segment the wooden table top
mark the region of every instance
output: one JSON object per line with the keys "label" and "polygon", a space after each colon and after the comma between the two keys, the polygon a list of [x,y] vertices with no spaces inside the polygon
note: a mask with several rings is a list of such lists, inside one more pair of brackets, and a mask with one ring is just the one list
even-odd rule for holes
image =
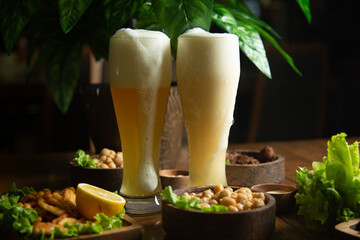
{"label": "wooden table top", "polygon": [[[72,157],[74,153],[50,153],[48,154],[34,154],[12,155],[0,156],[0,161],[2,166],[0,169],[0,193],[7,191],[12,183],[15,181],[18,187],[27,186],[32,186],[36,188],[47,187],[51,189],[61,189],[70,185],[68,170],[68,162]],[[276,142],[231,144],[228,148],[235,149],[241,149],[258,150],[262,148],[266,145],[272,146],[277,153],[285,156],[285,178],[284,183],[290,184],[296,186],[296,170],[300,167],[307,167],[309,170],[313,161],[321,161],[323,156],[327,155],[327,139],[315,139],[311,140],[283,141]],[[275,230],[270,239],[289,239],[293,240],[302,239],[329,239],[329,237],[323,236],[312,232],[306,229],[302,216],[298,216],[296,212],[288,214],[276,216]],[[130,216],[139,223],[144,226],[143,239],[165,239],[165,233],[162,228],[161,221],[161,213],[145,216]],[[349,144],[360,138],[347,138]]]}

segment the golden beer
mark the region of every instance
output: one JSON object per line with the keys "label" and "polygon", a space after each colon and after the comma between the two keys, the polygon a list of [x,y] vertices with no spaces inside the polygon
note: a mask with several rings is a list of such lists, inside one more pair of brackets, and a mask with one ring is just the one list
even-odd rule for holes
{"label": "golden beer", "polygon": [[219,184],[227,185],[225,165],[226,152],[228,145],[228,139],[229,133],[233,120],[233,115],[240,73],[240,63],[238,39],[236,35],[230,34],[212,34],[199,29],[193,29],[180,36],[178,40],[178,45],[176,65],[177,80],[181,98],[189,149],[189,172],[190,176],[189,183],[190,186],[212,185]]}
{"label": "golden beer", "polygon": [[109,78],[111,90],[122,146],[124,164],[122,186],[120,192],[127,200],[127,213],[147,213],[161,209],[148,201],[153,201],[155,195],[161,191],[161,185],[159,179],[159,160],[161,137],[172,74],[171,63],[170,40],[164,33],[153,31],[125,29],[120,29],[110,40],[109,65]]}

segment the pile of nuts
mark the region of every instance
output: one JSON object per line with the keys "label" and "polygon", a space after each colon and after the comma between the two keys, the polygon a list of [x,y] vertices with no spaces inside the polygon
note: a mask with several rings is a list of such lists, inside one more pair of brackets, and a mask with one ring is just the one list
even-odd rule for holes
{"label": "pile of nuts", "polygon": [[228,211],[235,212],[252,209],[259,208],[265,206],[265,197],[264,193],[260,192],[253,192],[248,188],[244,187],[238,189],[234,191],[230,186],[225,188],[221,184],[214,186],[214,190],[208,189],[198,194],[194,193],[183,193],[183,196],[186,196],[189,200],[193,198],[200,198],[200,207],[205,208],[211,207],[213,205],[223,205],[228,207]]}
{"label": "pile of nuts", "polygon": [[101,151],[99,156],[93,157],[92,158],[97,165],[98,166],[101,168],[123,168],[123,156],[122,152],[115,152],[114,150],[106,149],[108,148],[103,148]]}

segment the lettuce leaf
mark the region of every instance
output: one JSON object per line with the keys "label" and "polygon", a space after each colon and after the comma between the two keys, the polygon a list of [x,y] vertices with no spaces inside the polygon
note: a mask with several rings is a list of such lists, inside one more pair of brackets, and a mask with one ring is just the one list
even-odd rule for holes
{"label": "lettuce leaf", "polygon": [[298,192],[295,196],[297,202],[299,206],[298,214],[304,216],[307,226],[316,231],[331,233],[335,225],[340,222],[349,220],[360,216],[360,183],[359,160],[359,143],[355,142],[350,146],[346,141],[346,133],[340,133],[332,137],[328,144],[327,153],[322,162],[312,162],[313,173],[305,168],[300,168],[296,172],[296,180],[299,187]]}
{"label": "lettuce leaf", "polygon": [[203,208],[199,206],[200,199],[198,198],[194,198],[189,200],[186,196],[180,196],[180,197],[173,192],[171,186],[167,186],[161,193],[161,196],[164,196],[169,202],[170,203],[178,207],[186,209],[198,210],[210,212],[223,212],[228,211],[228,207],[221,205],[212,205],[211,207],[207,208]]}
{"label": "lettuce leaf", "polygon": [[78,165],[82,167],[86,167],[99,168],[91,157],[82,150],[80,148],[75,154],[75,161],[77,164]]}

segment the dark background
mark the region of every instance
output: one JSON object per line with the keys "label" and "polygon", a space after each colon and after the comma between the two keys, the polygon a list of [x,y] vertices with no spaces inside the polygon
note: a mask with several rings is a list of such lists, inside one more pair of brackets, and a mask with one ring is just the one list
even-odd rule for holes
{"label": "dark background", "polygon": [[[295,64],[304,76],[298,76],[278,53],[269,45],[265,43],[273,78],[267,80],[242,53],[241,58],[241,76],[234,116],[234,124],[230,133],[230,142],[291,140],[315,138],[328,138],[337,133],[344,132],[351,136],[360,136],[359,117],[358,111],[360,107],[359,98],[360,80],[358,74],[360,68],[359,53],[360,18],[353,1],[347,0],[343,1],[311,0],[312,22],[310,26],[294,0],[268,0],[264,1],[247,1],[252,8],[283,37],[278,43],[294,58]],[[68,112],[64,114],[60,113],[53,102],[41,75],[30,83],[25,83],[25,74],[24,59],[21,51],[23,42],[21,40],[17,45],[18,55],[12,55],[10,61],[1,47],[0,70],[0,154],[72,151],[89,148],[88,131],[78,90],[77,90]],[[87,55],[84,54],[83,72],[79,84],[88,82],[88,68]]]}

